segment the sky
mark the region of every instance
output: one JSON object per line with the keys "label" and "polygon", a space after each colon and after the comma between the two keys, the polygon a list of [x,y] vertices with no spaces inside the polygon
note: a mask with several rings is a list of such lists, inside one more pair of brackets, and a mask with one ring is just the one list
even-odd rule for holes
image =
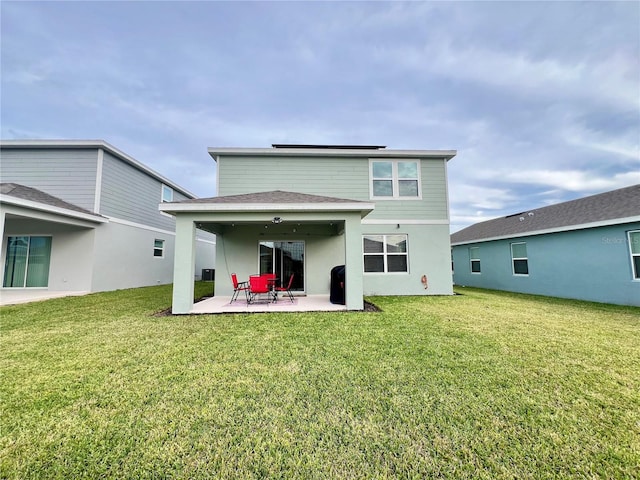
{"label": "sky", "polygon": [[217,2],[201,1],[21,2],[0,1],[0,135],[2,139],[102,139],[200,197],[216,196],[215,164],[207,152],[208,147],[270,147],[272,143],[385,145],[391,149],[453,149],[459,153],[448,165],[451,232],[477,222],[640,183],[640,2],[327,2]]}

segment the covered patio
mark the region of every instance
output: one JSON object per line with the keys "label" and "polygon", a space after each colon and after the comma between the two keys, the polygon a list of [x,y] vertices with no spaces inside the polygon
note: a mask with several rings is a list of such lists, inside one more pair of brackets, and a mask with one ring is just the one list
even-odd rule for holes
{"label": "covered patio", "polygon": [[190,312],[192,314],[248,313],[283,312],[302,312],[325,311],[347,311],[346,305],[334,304],[330,302],[329,295],[310,295],[294,297],[294,303],[287,298],[281,298],[275,302],[255,302],[248,304],[243,296],[231,303],[231,296],[216,296],[204,299],[194,304]]}
{"label": "covered patio", "polygon": [[[271,312],[276,308],[284,308],[288,311],[302,311],[325,310],[363,310],[363,271],[361,219],[374,209],[373,203],[281,191],[272,191],[161,204],[160,210],[176,216],[176,245],[174,263],[174,284],[172,310],[174,314],[194,314],[193,294],[195,229],[199,228],[217,234],[216,269],[216,297],[230,297],[233,292],[230,276],[235,272],[241,282],[253,274],[278,273],[282,283],[292,275],[285,267],[278,272],[275,263],[263,257],[270,251],[279,251],[291,254],[289,261],[296,264],[295,276],[297,301],[287,306],[284,301],[263,307],[251,306],[252,311],[259,307]],[[333,306],[328,302],[331,267],[345,265],[345,305]],[[326,302],[311,302],[318,296],[327,298]],[[228,305],[233,312],[241,307]]]}

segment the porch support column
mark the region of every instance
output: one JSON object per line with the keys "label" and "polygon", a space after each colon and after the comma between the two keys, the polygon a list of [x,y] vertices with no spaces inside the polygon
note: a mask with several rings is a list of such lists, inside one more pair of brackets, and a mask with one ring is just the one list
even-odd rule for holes
{"label": "porch support column", "polygon": [[345,243],[346,306],[348,310],[361,310],[364,308],[363,297],[363,267],[362,244],[362,227],[360,214],[359,213],[349,214],[345,219],[345,227],[344,231]]}
{"label": "porch support column", "polygon": [[195,257],[195,223],[189,215],[182,215],[178,214],[176,217],[176,228],[174,262],[174,269],[172,314],[186,314],[190,313],[193,307],[194,291]]}
{"label": "porch support column", "polygon": [[[3,208],[1,211],[0,209],[0,247],[1,249],[2,247],[3,251],[6,251],[3,243],[4,239],[4,232],[6,217],[6,213]],[[4,284],[0,283],[0,286]]]}

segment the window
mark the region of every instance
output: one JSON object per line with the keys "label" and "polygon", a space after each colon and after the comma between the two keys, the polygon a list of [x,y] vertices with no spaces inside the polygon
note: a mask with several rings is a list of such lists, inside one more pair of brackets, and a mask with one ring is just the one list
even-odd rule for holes
{"label": "window", "polygon": [[633,279],[640,279],[640,230],[636,231],[632,231],[628,232],[629,244],[630,249],[633,274]]}
{"label": "window", "polygon": [[47,287],[49,270],[52,238],[41,236],[17,236],[13,237],[8,237],[4,277],[3,282],[3,287],[16,287],[20,288],[31,287]]}
{"label": "window", "polygon": [[386,198],[395,199],[420,198],[419,165],[419,161],[407,161],[395,160],[377,161],[370,161],[371,189],[371,194],[372,198]]}
{"label": "window", "polygon": [[511,243],[511,251],[513,270],[513,275],[528,275],[528,261],[527,254],[526,243],[522,242],[523,243]]}
{"label": "window", "polygon": [[408,272],[408,260],[407,235],[364,235],[363,240],[364,264],[364,271],[370,273],[389,273]]}
{"label": "window", "polygon": [[481,273],[480,251],[480,247],[470,247],[469,252],[471,271],[473,273]]}
{"label": "window", "polygon": [[164,245],[165,241],[161,239],[155,239],[154,241],[154,245],[153,256],[156,257],[160,258],[164,258]]}
{"label": "window", "polygon": [[303,292],[305,283],[305,271],[304,267],[305,249],[305,243],[302,241],[259,241],[259,274],[274,273],[278,282],[278,286],[286,287],[292,274],[294,278],[291,291]]}
{"label": "window", "polygon": [[168,186],[163,184],[162,187],[161,201],[164,202],[172,202],[173,200],[173,190],[172,188]]}

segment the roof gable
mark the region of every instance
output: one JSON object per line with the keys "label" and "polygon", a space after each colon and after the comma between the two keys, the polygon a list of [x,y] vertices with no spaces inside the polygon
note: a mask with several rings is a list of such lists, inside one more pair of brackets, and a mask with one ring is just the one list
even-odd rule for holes
{"label": "roof gable", "polygon": [[469,243],[478,241],[524,235],[539,232],[549,233],[586,225],[640,216],[640,184],[632,186],[561,203],[527,211],[475,224],[451,235],[451,244]]}

